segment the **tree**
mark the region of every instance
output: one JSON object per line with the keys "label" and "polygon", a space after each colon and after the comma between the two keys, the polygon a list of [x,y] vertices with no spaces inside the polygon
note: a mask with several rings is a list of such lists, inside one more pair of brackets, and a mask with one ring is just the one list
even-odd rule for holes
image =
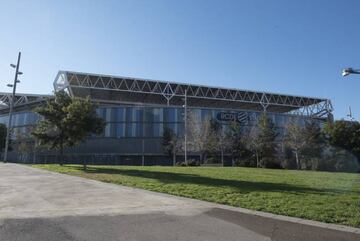
{"label": "tree", "polygon": [[327,123],[324,129],[324,133],[329,144],[338,147],[342,148],[350,152],[357,157],[359,163],[360,161],[360,123],[356,121],[351,121],[339,120],[332,123]]}
{"label": "tree", "polygon": [[6,138],[7,132],[7,128],[5,124],[0,123],[0,151],[4,151],[3,150],[5,147]]}
{"label": "tree", "polygon": [[252,152],[255,156],[256,160],[256,167],[259,167],[260,165],[259,153],[260,151],[261,145],[259,137],[259,133],[260,134],[258,126],[252,126],[248,131],[246,134],[246,146],[248,150]]}
{"label": "tree", "polygon": [[262,167],[266,167],[271,166],[276,164],[271,162],[274,161],[276,150],[276,145],[275,140],[278,134],[277,134],[274,123],[271,119],[269,119],[265,113],[263,113],[258,120],[257,128],[258,127],[259,128],[259,132],[258,136],[257,141],[259,145],[259,156],[261,159],[261,165]]}
{"label": "tree", "polygon": [[[45,145],[53,149],[58,150],[60,155],[60,163],[62,166],[63,160],[64,147],[71,147],[85,140],[88,135],[92,133],[96,134],[100,134],[104,131],[105,124],[104,120],[97,116],[96,111],[96,105],[91,102],[89,98],[84,99],[76,98],[72,98],[64,91],[55,92],[55,98],[49,100],[42,106],[34,110],[44,118],[38,123],[36,128],[32,133],[39,141],[41,145]],[[86,161],[84,161],[84,171],[86,168]]]}
{"label": "tree", "polygon": [[230,128],[226,128],[218,122],[216,122],[216,125],[212,128],[215,130],[215,134],[217,138],[217,144],[218,142],[217,148],[219,152],[220,150],[221,159],[221,163],[223,167],[224,165],[224,153],[228,152],[232,144],[231,136],[231,132]]}
{"label": "tree", "polygon": [[301,168],[300,160],[299,155],[300,151],[304,149],[307,144],[307,140],[305,132],[305,128],[300,126],[299,124],[294,122],[295,121],[289,121],[291,122],[287,124],[285,128],[285,135],[284,139],[285,145],[291,149],[295,155],[296,161],[296,166],[298,170]]}
{"label": "tree", "polygon": [[189,141],[188,143],[191,151],[198,152],[200,153],[200,162],[205,161],[207,154],[212,152],[217,149],[216,134],[212,128],[211,119],[207,118],[206,120],[202,121],[196,117],[194,113],[190,112],[188,116],[188,128],[187,132]]}
{"label": "tree", "polygon": [[205,147],[210,155],[212,152],[217,157],[218,153],[220,153],[221,163],[222,166],[224,166],[224,153],[228,151],[229,151],[230,148],[232,144],[231,137],[231,132],[230,128],[227,128],[218,121],[209,117],[206,121],[210,124],[210,129],[208,133],[208,138],[207,138]]}
{"label": "tree", "polygon": [[229,138],[231,142],[231,147],[233,160],[237,162],[238,164],[246,166],[252,166],[252,165],[248,163],[250,155],[250,152],[247,147],[246,142],[246,137],[244,134],[244,130],[238,122],[234,121],[230,123],[229,128]]}
{"label": "tree", "polygon": [[173,164],[175,167],[176,161],[176,154],[181,148],[181,141],[176,134],[175,134],[173,130],[167,127],[164,127],[163,133],[163,137],[162,141],[164,152],[170,155],[168,156],[173,158]]}
{"label": "tree", "polygon": [[33,126],[26,126],[24,131],[21,131],[21,129],[16,128],[14,135],[15,139],[14,143],[14,147],[19,155],[19,161],[24,162],[28,162],[34,154],[35,150],[34,141],[31,137],[31,133],[34,128]]}
{"label": "tree", "polygon": [[323,152],[325,148],[325,142],[321,127],[319,122],[315,120],[309,120],[305,122],[304,133],[306,141],[306,146],[303,148],[302,153],[303,158],[305,158],[311,161],[311,169],[314,170],[316,165],[320,162],[323,157]]}

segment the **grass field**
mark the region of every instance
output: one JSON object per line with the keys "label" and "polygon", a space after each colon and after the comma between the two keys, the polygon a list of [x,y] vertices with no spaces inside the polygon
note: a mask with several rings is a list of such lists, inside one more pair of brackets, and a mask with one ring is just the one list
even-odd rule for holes
{"label": "grass field", "polygon": [[355,174],[281,170],[246,168],[193,167],[160,167],[156,166],[148,167],[122,166],[89,166],[87,172],[82,171],[82,166],[76,165],[61,166],[57,165],[33,165],[36,167],[62,173],[89,178],[105,182],[113,183],[181,196],[204,200],[208,201],[278,214],[352,226],[360,228],[360,174]]}

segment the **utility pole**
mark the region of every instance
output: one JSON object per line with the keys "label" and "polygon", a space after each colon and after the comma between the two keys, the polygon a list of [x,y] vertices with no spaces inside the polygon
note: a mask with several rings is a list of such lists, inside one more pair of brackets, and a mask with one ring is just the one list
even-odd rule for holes
{"label": "utility pole", "polygon": [[22,75],[22,72],[19,71],[19,68],[21,56],[21,52],[18,53],[18,58],[17,63],[16,65],[12,64],[10,64],[11,67],[16,68],[15,76],[13,84],[8,84],[7,86],[13,88],[11,97],[9,105],[9,115],[7,128],[7,132],[5,145],[4,158],[4,162],[7,162],[7,160],[9,144],[10,135],[12,127],[11,128],[12,120],[12,115],[14,103],[15,96],[17,83],[21,82],[18,79],[18,75]]}
{"label": "utility pole", "polygon": [[187,161],[187,89],[185,89],[185,98],[184,102],[185,100],[184,107],[184,130],[185,128],[184,133],[184,154],[185,162],[186,166],[188,164]]}

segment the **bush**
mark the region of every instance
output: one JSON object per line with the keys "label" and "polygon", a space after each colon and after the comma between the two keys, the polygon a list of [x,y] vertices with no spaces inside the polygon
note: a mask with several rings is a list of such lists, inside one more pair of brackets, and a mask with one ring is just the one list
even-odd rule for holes
{"label": "bush", "polygon": [[323,157],[325,158],[320,159],[318,164],[315,170],[324,171],[348,172],[359,172],[360,169],[359,164],[356,157],[349,152],[345,150],[340,148],[330,147],[327,151],[325,156]]}
{"label": "bush", "polygon": [[235,166],[244,167],[256,167],[256,160],[252,158],[248,158],[244,159],[236,159],[235,162]]}
{"label": "bush", "polygon": [[280,161],[274,158],[271,158],[265,157],[261,159],[260,162],[261,167],[276,169],[282,169],[282,166]]}
{"label": "bush", "polygon": [[195,159],[192,159],[188,160],[188,166],[200,166],[200,165],[199,161],[193,160]]}
{"label": "bush", "polygon": [[191,166],[200,166],[200,165],[199,161],[198,161],[192,159],[188,160],[187,166],[185,162],[176,162],[176,166],[182,166],[180,167]]}
{"label": "bush", "polygon": [[186,166],[185,162],[176,162],[176,166],[181,166],[182,167]]}
{"label": "bush", "polygon": [[295,158],[284,158],[284,159],[280,161],[280,164],[282,168],[287,169],[294,169],[298,168],[296,166],[296,162]]}

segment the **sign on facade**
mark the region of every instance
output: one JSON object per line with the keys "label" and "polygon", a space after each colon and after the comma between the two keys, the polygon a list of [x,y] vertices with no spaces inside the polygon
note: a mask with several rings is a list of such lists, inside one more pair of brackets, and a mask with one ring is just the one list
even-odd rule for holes
{"label": "sign on facade", "polygon": [[217,115],[217,119],[220,121],[224,121],[228,122],[235,121],[240,123],[244,123],[248,122],[248,114],[245,112],[219,112]]}

